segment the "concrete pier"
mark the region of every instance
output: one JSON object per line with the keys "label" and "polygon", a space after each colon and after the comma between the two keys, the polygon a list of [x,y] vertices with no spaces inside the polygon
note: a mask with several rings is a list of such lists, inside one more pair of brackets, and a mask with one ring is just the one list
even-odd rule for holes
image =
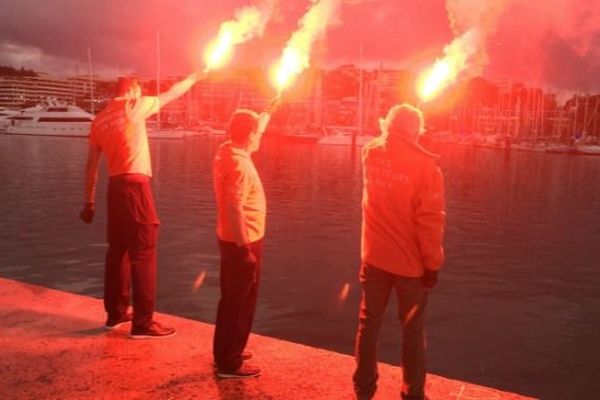
{"label": "concrete pier", "polygon": [[[110,332],[103,328],[105,317],[102,302],[97,299],[0,278],[0,399],[224,399],[228,400],[247,399],[353,399],[351,380],[354,364],[353,357],[258,335],[251,335],[249,346],[255,354],[253,362],[263,370],[262,377],[243,380],[218,380],[214,378],[212,352],[213,325],[158,313],[155,319],[178,328],[178,336],[159,340],[132,340],[128,338],[129,325]],[[427,393],[431,400],[516,400],[532,398],[428,374]],[[401,368],[380,363],[380,381],[376,399],[398,399],[401,379]]]}

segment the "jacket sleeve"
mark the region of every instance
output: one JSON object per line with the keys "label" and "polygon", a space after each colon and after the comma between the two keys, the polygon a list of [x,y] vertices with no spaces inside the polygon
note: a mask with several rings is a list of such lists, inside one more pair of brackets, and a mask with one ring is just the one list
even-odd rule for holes
{"label": "jacket sleeve", "polygon": [[444,261],[443,238],[446,214],[445,211],[445,199],[443,177],[440,168],[434,165],[432,169],[425,173],[424,179],[416,194],[415,213],[415,222],[419,245],[424,266],[427,269],[436,271],[440,269]]}

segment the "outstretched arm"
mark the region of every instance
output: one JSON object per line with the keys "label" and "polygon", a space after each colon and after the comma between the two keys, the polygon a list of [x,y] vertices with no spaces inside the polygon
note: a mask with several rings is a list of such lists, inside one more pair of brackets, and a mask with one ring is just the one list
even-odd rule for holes
{"label": "outstretched arm", "polygon": [[132,100],[128,105],[127,114],[129,119],[134,120],[146,119],[159,111],[161,108],[185,94],[193,85],[206,76],[205,72],[196,72],[189,75],[182,80],[176,83],[168,90],[156,96],[143,96],[137,100]]}
{"label": "outstretched arm", "polygon": [[204,72],[196,72],[191,74],[182,80],[176,83],[168,90],[158,95],[159,103],[159,107],[163,108],[162,107],[175,100],[183,95],[196,83],[200,80],[204,78],[205,74]]}
{"label": "outstretched arm", "polygon": [[265,131],[272,115],[277,111],[281,103],[281,96],[278,96],[272,99],[265,110],[259,114],[257,124],[257,133],[261,138]]}

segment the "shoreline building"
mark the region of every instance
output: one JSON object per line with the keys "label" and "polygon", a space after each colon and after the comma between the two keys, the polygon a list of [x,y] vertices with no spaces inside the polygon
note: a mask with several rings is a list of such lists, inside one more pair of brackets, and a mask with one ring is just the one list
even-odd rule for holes
{"label": "shoreline building", "polygon": [[85,103],[90,106],[90,78],[81,76],[77,77],[63,78],[52,77],[44,74],[39,74],[36,76],[0,76],[0,107],[16,109],[37,105],[44,100],[51,98],[70,104]]}

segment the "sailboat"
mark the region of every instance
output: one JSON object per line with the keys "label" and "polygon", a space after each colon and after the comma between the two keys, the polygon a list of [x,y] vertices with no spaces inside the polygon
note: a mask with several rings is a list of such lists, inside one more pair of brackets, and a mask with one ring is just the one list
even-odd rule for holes
{"label": "sailboat", "polygon": [[0,133],[1,133],[5,132],[7,128],[11,125],[11,121],[10,117],[15,116],[19,114],[19,111],[14,110],[6,108],[7,107],[0,107]]}

